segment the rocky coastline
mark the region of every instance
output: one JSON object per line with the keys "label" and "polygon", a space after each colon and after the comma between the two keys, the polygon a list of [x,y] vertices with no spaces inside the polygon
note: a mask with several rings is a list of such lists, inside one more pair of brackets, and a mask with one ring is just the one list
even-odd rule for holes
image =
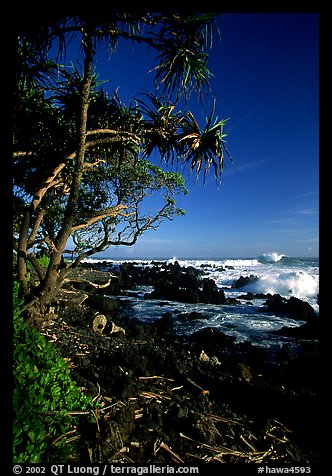
{"label": "rocky coastline", "polygon": [[[306,303],[295,298],[285,299],[278,295],[266,295],[262,311],[290,314],[292,318],[307,321],[304,325],[294,328],[282,328],[278,332],[296,339],[300,346],[295,356],[286,346],[276,355],[271,355],[268,350],[247,343],[236,343],[235,339],[212,327],[207,327],[188,336],[175,335],[172,315],[160,309],[160,317],[151,324],[124,315],[123,310],[125,303],[116,299],[117,295],[143,284],[153,286],[149,299],[162,299],[236,306],[239,301],[225,296],[212,279],[204,278],[204,269],[182,268],[178,263],[168,264],[155,262],[150,268],[141,268],[129,262],[111,270],[106,263],[81,265],[76,272],[73,281],[65,286],[63,293],[54,304],[52,317],[29,320],[67,361],[74,379],[85,392],[95,397],[100,402],[100,420],[98,426],[84,423],[80,429],[82,439],[88,443],[89,451],[82,451],[79,443],[73,460],[89,463],[186,464],[221,463],[287,463],[299,465],[320,463],[320,427],[321,423],[320,390],[320,321],[314,310]],[[178,318],[185,320],[195,319],[199,313],[182,313]],[[254,299],[250,292],[240,299]],[[240,280],[233,285],[241,287]]]}

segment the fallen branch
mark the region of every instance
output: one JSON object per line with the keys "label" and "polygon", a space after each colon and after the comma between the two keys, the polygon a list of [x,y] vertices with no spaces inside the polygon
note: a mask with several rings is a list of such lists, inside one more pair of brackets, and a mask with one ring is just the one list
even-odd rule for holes
{"label": "fallen branch", "polygon": [[71,430],[56,438],[51,444],[53,445],[57,445],[61,439],[65,438],[66,436],[74,434],[77,430],[76,426],[74,430]]}
{"label": "fallen branch", "polygon": [[59,293],[58,301],[61,302],[75,304],[75,306],[79,306],[90,296],[86,293],[82,293],[65,289],[61,289]]}
{"label": "fallen branch", "polygon": [[172,460],[178,463],[184,463],[186,462],[182,460],[180,456],[173,452],[166,443],[162,442],[161,441],[160,448],[161,448],[167,452],[171,456]]}
{"label": "fallen branch", "polygon": [[173,382],[176,380],[169,378],[161,376],[140,376],[142,377],[137,377],[141,380],[159,379],[162,379],[167,380]]}
{"label": "fallen branch", "polygon": [[183,388],[183,385],[177,387],[173,387],[172,389],[170,389],[171,392],[177,390],[179,390]]}
{"label": "fallen branch", "polygon": [[216,422],[231,424],[243,425],[243,423],[237,420],[225,418],[218,415],[213,414],[209,413],[204,414],[212,420]]}
{"label": "fallen branch", "polygon": [[[86,415],[91,414],[91,411],[69,411],[65,413],[64,412],[64,416],[69,416]],[[57,415],[61,412],[59,410],[56,410],[52,411],[37,411],[36,413],[40,415],[45,416]]]}
{"label": "fallen branch", "polygon": [[146,391],[143,391],[139,392],[139,395],[144,397],[146,398],[163,399],[171,400],[171,397],[170,397],[160,394],[153,392]]}
{"label": "fallen branch", "polygon": [[235,456],[241,458],[246,458],[253,462],[259,462],[269,454],[271,453],[271,449],[264,451],[257,451],[247,452],[234,450],[223,446],[216,446],[214,447],[210,445],[197,441],[187,436],[180,432],[180,437],[188,440],[203,448],[203,447],[207,449],[216,453],[213,457],[209,459],[209,461],[216,460],[225,455],[230,455]]}
{"label": "fallen branch", "polygon": [[207,390],[203,388],[188,377],[186,377],[186,381],[196,388],[198,388],[204,396],[205,395],[209,395],[209,390]]}
{"label": "fallen branch", "polygon": [[239,436],[242,441],[254,452],[257,452],[257,449],[242,435]]}
{"label": "fallen branch", "polygon": [[78,284],[82,283],[87,284],[95,288],[100,289],[108,287],[111,283],[112,279],[117,278],[119,277],[112,274],[106,283],[98,284],[84,278],[80,279],[81,278],[65,278],[63,282],[64,283],[78,283]]}

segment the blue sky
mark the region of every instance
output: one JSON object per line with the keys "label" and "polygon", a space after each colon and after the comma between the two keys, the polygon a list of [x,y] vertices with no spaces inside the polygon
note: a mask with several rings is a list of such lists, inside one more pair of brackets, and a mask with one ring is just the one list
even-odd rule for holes
{"label": "blue sky", "polygon": [[[216,36],[208,64],[214,76],[210,82],[217,101],[216,112],[219,118],[230,118],[224,131],[228,134],[227,145],[236,166],[226,160],[221,187],[217,188],[213,174],[207,177],[205,185],[186,172],[189,195],[177,199],[177,204],[186,210],[186,216],[162,224],[158,230],[147,231],[133,247],[111,248],[98,257],[153,258],[201,258],[254,257],[266,252],[275,251],[289,256],[318,257],[319,139],[319,43],[319,15],[314,13],[228,13],[217,17],[221,33],[221,43]],[[108,86],[112,92],[119,86],[118,96],[125,102],[152,88],[153,76],[147,72],[152,69],[155,53],[142,46],[125,43],[120,45],[108,62],[106,54],[99,53],[97,68],[104,79],[111,79]],[[211,103],[203,110],[195,98],[190,104],[190,108],[202,125],[210,110]]]}

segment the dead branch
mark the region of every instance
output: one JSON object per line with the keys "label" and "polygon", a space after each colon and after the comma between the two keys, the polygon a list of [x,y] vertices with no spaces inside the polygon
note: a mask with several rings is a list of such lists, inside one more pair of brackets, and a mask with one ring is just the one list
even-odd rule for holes
{"label": "dead branch", "polygon": [[164,399],[171,400],[171,398],[167,396],[160,393],[146,391],[142,391],[138,393],[140,394],[139,395],[145,398],[150,398],[158,400],[160,399]]}
{"label": "dead branch", "polygon": [[[70,411],[63,414],[66,416],[74,416],[83,415],[87,415],[91,413],[91,411]],[[43,416],[48,416],[57,415],[61,412],[59,411],[53,410],[55,411],[38,411],[35,413],[39,414]]]}
{"label": "dead branch", "polygon": [[203,395],[207,395],[209,394],[209,390],[204,389],[199,385],[193,381],[193,380],[188,377],[186,377],[186,381],[192,385],[194,387],[200,390]]}
{"label": "dead branch", "polygon": [[111,275],[107,282],[102,284],[97,284],[92,282],[92,281],[82,278],[72,278],[74,279],[69,278],[65,278],[63,281],[63,283],[82,283],[90,285],[90,286],[98,289],[102,289],[108,287],[111,283],[112,279],[117,278],[119,276]]}
{"label": "dead branch", "polygon": [[186,462],[182,460],[180,456],[173,452],[166,443],[162,442],[161,441],[160,448],[162,448],[164,450],[171,456],[172,460],[178,463],[184,463]]}
{"label": "dead branch", "polygon": [[57,445],[61,439],[65,438],[66,436],[74,434],[77,430],[76,426],[74,429],[75,430],[71,430],[56,438],[52,443],[52,445]]}
{"label": "dead branch", "polygon": [[158,379],[162,379],[167,380],[173,382],[174,382],[174,379],[164,377],[160,376],[142,376],[137,378],[139,378],[139,380],[143,380]]}
{"label": "dead branch", "polygon": [[212,421],[224,423],[231,424],[235,424],[242,425],[242,423],[241,422],[234,419],[225,418],[218,415],[213,414],[209,413],[204,414],[212,420]]}
{"label": "dead branch", "polygon": [[235,456],[241,458],[246,458],[250,461],[255,462],[259,462],[268,455],[271,451],[270,449],[266,451],[255,451],[247,452],[234,450],[223,446],[212,446],[195,440],[187,436],[180,432],[180,437],[188,440],[203,448],[216,453],[213,457],[209,458],[209,461],[218,460],[220,461],[220,458],[225,455],[230,455]]}
{"label": "dead branch", "polygon": [[71,302],[69,303],[74,304],[77,306],[79,306],[90,296],[86,293],[79,293],[75,291],[65,290],[67,289],[61,289],[59,295],[59,300],[64,302],[65,303]]}

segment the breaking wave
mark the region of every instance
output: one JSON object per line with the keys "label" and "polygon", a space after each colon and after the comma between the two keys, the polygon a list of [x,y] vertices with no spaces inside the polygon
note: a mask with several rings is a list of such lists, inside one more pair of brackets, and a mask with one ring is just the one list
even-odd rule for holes
{"label": "breaking wave", "polygon": [[261,263],[275,263],[280,261],[285,255],[277,253],[278,252],[272,252],[270,253],[263,253],[260,257],[259,255],[258,261]]}

